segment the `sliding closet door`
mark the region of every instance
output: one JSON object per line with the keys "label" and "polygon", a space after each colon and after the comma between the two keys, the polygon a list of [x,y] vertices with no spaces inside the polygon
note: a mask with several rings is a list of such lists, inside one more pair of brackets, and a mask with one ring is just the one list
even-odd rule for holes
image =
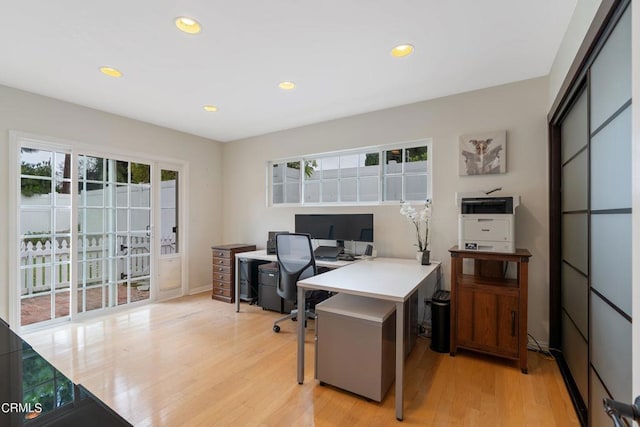
{"label": "sliding closet door", "polygon": [[[627,402],[632,400],[631,303],[631,234],[632,230],[631,207],[631,11],[629,6],[593,63],[590,72],[590,126],[591,130],[590,179],[590,226],[591,230],[590,249],[591,280],[590,293],[590,404],[600,409],[603,393],[617,400]],[[612,425],[599,411],[591,411],[591,425]]]}
{"label": "sliding closet door", "polygon": [[606,397],[625,402],[632,401],[632,246],[631,79],[631,9],[629,1],[623,1],[611,8],[581,67],[571,76],[576,82],[563,93],[565,98],[552,112],[550,118],[551,144],[550,148],[551,236],[551,345],[556,349],[560,368],[566,380],[581,422],[590,426],[609,426],[613,423],[603,410],[602,400]]}
{"label": "sliding closet door", "polygon": [[589,269],[588,254],[589,231],[588,226],[588,164],[589,159],[588,98],[587,91],[583,90],[563,122],[561,129],[562,147],[561,151],[562,161],[562,253],[561,274],[562,282],[561,305],[562,348],[566,362],[583,401],[587,406],[588,402],[588,276]]}

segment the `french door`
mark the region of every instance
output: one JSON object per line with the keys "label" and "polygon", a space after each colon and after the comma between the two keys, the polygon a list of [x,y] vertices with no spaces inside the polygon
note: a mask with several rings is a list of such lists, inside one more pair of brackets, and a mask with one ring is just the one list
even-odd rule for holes
{"label": "french door", "polygon": [[55,151],[25,146],[20,149],[19,241],[19,271],[20,325],[26,325],[70,316],[71,300],[72,183],[71,178],[71,152],[59,150]]}
{"label": "french door", "polygon": [[183,293],[183,268],[182,261],[184,256],[182,243],[183,235],[180,225],[181,221],[181,202],[183,179],[184,174],[181,165],[163,163],[159,165],[160,184],[158,194],[160,214],[158,232],[159,247],[158,258],[158,299],[164,299],[174,297]]}
{"label": "french door", "polygon": [[151,272],[151,166],[147,164],[83,155],[78,155],[78,215],[77,280],[78,288],[77,313],[122,305],[149,299]]}
{"label": "french door", "polygon": [[20,144],[19,227],[20,252],[19,271],[20,325],[25,326],[151,299],[154,246],[152,242],[152,202],[153,196],[151,163],[96,156],[25,141]]}

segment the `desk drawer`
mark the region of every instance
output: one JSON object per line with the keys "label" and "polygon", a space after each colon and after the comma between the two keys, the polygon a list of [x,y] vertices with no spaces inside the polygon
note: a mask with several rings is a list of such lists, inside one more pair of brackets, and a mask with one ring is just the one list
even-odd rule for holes
{"label": "desk drawer", "polygon": [[214,286],[213,288],[212,297],[218,297],[231,298],[232,293],[230,289],[227,289]]}
{"label": "desk drawer", "polygon": [[258,283],[261,285],[274,286],[274,287],[278,285],[279,278],[279,274],[277,270],[264,270],[260,269],[258,275]]}
{"label": "desk drawer", "polygon": [[215,265],[214,263],[213,268],[213,272],[214,276],[217,274],[231,274],[232,272],[232,268],[231,266],[219,265]]}
{"label": "desk drawer", "polygon": [[231,283],[232,279],[231,278],[231,274],[229,273],[221,273],[214,270],[213,275],[213,280],[227,283]]}
{"label": "desk drawer", "polygon": [[228,290],[231,290],[233,285],[235,284],[231,284],[231,282],[227,281],[223,281],[217,280],[214,276],[213,284],[213,288],[215,289],[220,288]]}
{"label": "desk drawer", "polygon": [[213,249],[212,253],[213,257],[217,257],[230,259],[234,256],[231,250],[217,249]]}
{"label": "desk drawer", "polygon": [[230,267],[232,266],[231,259],[229,258],[222,258],[213,256],[213,266],[225,266]]}

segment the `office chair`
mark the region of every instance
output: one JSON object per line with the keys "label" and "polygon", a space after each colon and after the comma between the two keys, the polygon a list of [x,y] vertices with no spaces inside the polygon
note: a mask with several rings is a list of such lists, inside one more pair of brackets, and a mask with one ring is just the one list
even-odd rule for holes
{"label": "office chair", "polygon": [[[296,303],[297,299],[297,281],[313,276],[317,274],[317,269],[310,237],[308,234],[294,233],[292,234],[280,234],[276,235],[276,253],[279,266],[279,280],[276,290],[278,295],[288,301]],[[304,319],[297,319],[303,322],[307,319],[315,319],[315,313],[302,307],[298,307],[285,316],[275,321],[273,327],[273,331],[277,333],[280,329],[279,323],[288,319],[296,319],[300,310],[303,310],[305,314]]]}

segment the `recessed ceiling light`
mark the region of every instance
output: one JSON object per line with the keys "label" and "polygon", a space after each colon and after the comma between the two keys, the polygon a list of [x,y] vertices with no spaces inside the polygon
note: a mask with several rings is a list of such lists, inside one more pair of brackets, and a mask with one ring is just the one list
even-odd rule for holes
{"label": "recessed ceiling light", "polygon": [[391,51],[391,55],[395,57],[402,57],[410,55],[414,50],[414,46],[410,44],[400,44],[402,45],[395,46]]}
{"label": "recessed ceiling light", "polygon": [[176,27],[182,31],[189,34],[197,34],[201,32],[201,27],[199,23],[195,19],[187,17],[182,16],[175,19],[175,23]]}
{"label": "recessed ceiling light", "polygon": [[118,78],[123,76],[122,72],[115,68],[111,67],[104,66],[99,69],[103,74],[104,74],[111,77]]}
{"label": "recessed ceiling light", "polygon": [[205,111],[210,112],[215,112],[219,109],[216,106],[212,105],[204,105],[203,108]]}
{"label": "recessed ceiling light", "polygon": [[281,89],[286,91],[294,89],[296,86],[294,82],[288,81],[284,81],[279,83],[279,86]]}

